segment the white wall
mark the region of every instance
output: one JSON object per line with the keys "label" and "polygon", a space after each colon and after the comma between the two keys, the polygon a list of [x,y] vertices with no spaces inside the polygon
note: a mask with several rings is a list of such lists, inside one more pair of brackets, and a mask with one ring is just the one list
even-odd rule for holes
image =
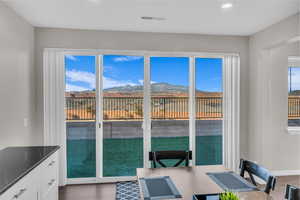
{"label": "white wall", "polygon": [[[11,10],[0,1],[0,121],[0,149],[7,146],[18,145],[37,145],[43,143],[43,106],[42,53],[44,48],[108,49],[121,50],[151,50],[156,51],[231,52],[240,53],[241,59],[241,156],[258,162],[273,170],[300,170],[300,135],[289,135],[286,130],[287,100],[287,55],[300,54],[299,45],[291,44],[269,48],[297,35],[300,29],[299,22],[299,16],[295,15],[264,30],[250,37],[213,36],[190,34],[171,34],[81,30],[34,28]],[[28,126],[24,127],[24,118],[29,118]]]}
{"label": "white wall", "polygon": [[[35,94],[34,71],[34,28],[20,17],[16,15],[14,11],[9,8],[0,0],[0,149],[9,146],[38,144],[35,135],[34,127],[36,111],[35,106],[36,98]],[[28,126],[24,127],[23,119],[28,118]]]}
{"label": "white wall", "polygon": [[38,111],[38,129],[40,133],[42,133],[43,127],[43,107],[42,66],[42,54],[44,48],[64,48],[87,49],[102,49],[125,50],[138,50],[161,51],[165,51],[170,52],[174,51],[181,52],[186,52],[190,51],[195,52],[229,52],[240,53],[241,59],[241,143],[241,155],[246,158],[247,154],[247,139],[248,93],[248,63],[249,37],[243,37],[219,36],[214,36],[187,34],[173,34],[151,33],[125,32],[78,30],[60,29],[35,28],[36,44],[36,65],[37,69],[36,76],[38,79],[36,83],[38,87],[37,89]]}
{"label": "white wall", "polygon": [[299,15],[294,15],[250,37],[250,55],[249,59],[250,63],[249,74],[249,131],[249,158],[263,164],[268,168],[274,171],[298,171],[300,174],[300,135],[289,135],[287,129],[287,109],[288,87],[288,78],[287,71],[289,55],[300,55],[298,44],[286,44],[287,40],[298,35],[299,19]]}
{"label": "white wall", "polygon": [[[300,170],[300,136],[288,135],[286,130],[287,96],[287,78],[286,74],[287,56],[299,52],[298,45],[281,46],[267,50],[264,49],[293,37],[298,33],[298,16],[293,16],[250,37],[250,42],[248,37],[213,36],[190,34],[171,34],[82,30],[34,28],[0,2],[0,95],[0,121],[1,133],[0,148],[13,145],[34,145],[43,143],[43,104],[42,53],[44,48],[108,49],[121,50],[137,50],[198,52],[231,52],[240,53],[241,59],[241,156],[257,161],[273,170]],[[29,119],[28,127],[24,127],[23,121],[24,117]],[[35,61],[35,68],[32,62]]]}

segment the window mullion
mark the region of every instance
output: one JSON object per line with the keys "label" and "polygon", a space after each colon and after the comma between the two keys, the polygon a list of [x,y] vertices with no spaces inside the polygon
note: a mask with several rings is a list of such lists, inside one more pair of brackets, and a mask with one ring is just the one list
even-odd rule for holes
{"label": "window mullion", "polygon": [[192,152],[192,165],[195,165],[196,163],[196,141],[195,122],[195,111],[196,113],[195,106],[195,57],[189,57],[189,147]]}
{"label": "window mullion", "polygon": [[103,112],[103,94],[102,90],[103,86],[103,70],[102,59],[102,55],[98,55],[97,57],[96,64],[96,74],[97,72],[96,81],[96,177],[98,178],[102,178],[103,176]]}
{"label": "window mullion", "polygon": [[149,155],[150,150],[151,152],[151,113],[150,109],[151,105],[151,97],[150,93],[151,88],[150,77],[150,58],[149,56],[145,56],[144,59],[144,116],[143,129],[144,139],[143,137],[144,145],[144,167],[146,168],[150,168]]}

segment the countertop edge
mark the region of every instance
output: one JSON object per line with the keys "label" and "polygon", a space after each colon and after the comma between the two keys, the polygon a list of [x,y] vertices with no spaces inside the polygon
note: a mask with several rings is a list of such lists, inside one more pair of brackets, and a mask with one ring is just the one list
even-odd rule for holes
{"label": "countertop edge", "polygon": [[56,148],[54,149],[41,159],[41,160],[21,174],[15,179],[11,181],[12,182],[8,184],[0,190],[0,195],[4,194],[4,193],[20,180],[28,174],[38,166],[44,161],[60,149],[60,146],[52,146]]}

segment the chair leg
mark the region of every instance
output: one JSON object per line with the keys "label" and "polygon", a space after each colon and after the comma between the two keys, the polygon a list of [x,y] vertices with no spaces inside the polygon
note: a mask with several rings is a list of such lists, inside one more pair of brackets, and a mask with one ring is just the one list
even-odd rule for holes
{"label": "chair leg", "polygon": [[154,151],[153,156],[153,167],[156,168],[156,164],[157,160],[156,159],[156,155]]}
{"label": "chair leg", "polygon": [[257,184],[252,174],[250,173],[248,173],[252,182],[256,187],[257,185]]}

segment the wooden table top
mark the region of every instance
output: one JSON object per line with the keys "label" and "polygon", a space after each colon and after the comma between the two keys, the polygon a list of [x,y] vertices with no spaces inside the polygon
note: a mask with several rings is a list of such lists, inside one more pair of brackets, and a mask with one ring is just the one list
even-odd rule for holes
{"label": "wooden table top", "polygon": [[[143,168],[137,168],[137,175],[138,179],[145,177],[170,176],[170,177],[183,197],[181,200],[192,200],[193,194],[205,194],[220,193],[224,192],[222,188],[217,185],[206,173],[209,172],[218,172],[229,171],[224,166],[218,165],[213,166],[199,166],[187,167],[165,168],[157,168],[153,169]],[[241,200],[271,200],[272,198],[264,192],[258,191],[254,191],[250,192],[243,192],[237,193]],[[141,194],[143,198],[143,195],[141,190]]]}

